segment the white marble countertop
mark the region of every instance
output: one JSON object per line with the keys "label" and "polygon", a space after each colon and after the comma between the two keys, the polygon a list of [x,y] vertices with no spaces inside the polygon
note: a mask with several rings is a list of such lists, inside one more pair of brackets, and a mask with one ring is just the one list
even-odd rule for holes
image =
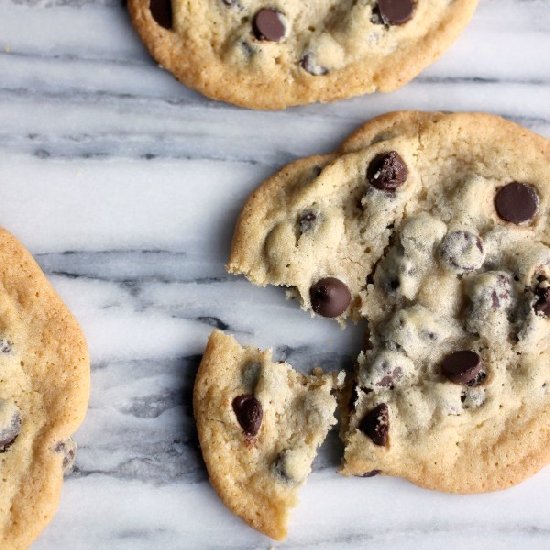
{"label": "white marble countertop", "polygon": [[[271,347],[299,367],[349,365],[360,346],[361,329],[353,326],[342,332],[336,324],[321,319],[311,320],[277,289],[259,289],[224,272],[232,226],[245,197],[263,178],[294,157],[329,151],[364,120],[388,110],[403,109],[485,110],[502,114],[550,138],[550,2],[546,0],[482,0],[474,21],[454,47],[410,85],[396,93],[272,113],[247,111],[200,98],[153,64],[136,37],[118,0],[0,0],[0,222],[26,243],[85,328],[93,362],[91,401],[88,416],[77,436],[80,446],[76,471],[65,483],[59,513],[33,548],[40,550],[232,548],[270,548],[271,542],[229,514],[210,487],[198,453],[190,396],[200,355],[212,326],[228,329],[244,342]],[[413,549],[463,548],[467,549],[550,549],[550,468],[509,491],[479,496],[451,496],[423,490],[391,478],[345,479],[336,473],[339,457],[337,437],[333,434],[323,449],[293,517],[288,542],[274,547]]]}

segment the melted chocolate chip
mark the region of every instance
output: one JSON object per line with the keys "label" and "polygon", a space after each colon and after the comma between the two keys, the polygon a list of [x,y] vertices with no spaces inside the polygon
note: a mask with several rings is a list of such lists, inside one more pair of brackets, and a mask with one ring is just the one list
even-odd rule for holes
{"label": "melted chocolate chip", "polygon": [[277,476],[281,478],[285,481],[290,481],[286,468],[285,451],[278,454],[275,459],[272,466],[273,471]]}
{"label": "melted chocolate chip", "polygon": [[286,29],[284,15],[280,12],[274,9],[269,9],[268,8],[259,10],[254,16],[253,23],[253,31],[254,35],[257,39],[262,41],[279,42],[285,37]]}
{"label": "melted chocolate chip", "polygon": [[313,76],[322,76],[328,74],[329,71],[328,68],[317,64],[315,61],[314,56],[310,53],[305,53],[300,60],[300,66],[307,72]]}
{"label": "melted chocolate chip", "polygon": [[153,17],[156,22],[161,26],[169,30],[172,28],[173,13],[171,0],[150,0],[150,10]]}
{"label": "melted chocolate chip", "polygon": [[11,353],[13,344],[12,342],[6,339],[0,339],[0,353],[4,353],[6,354]]}
{"label": "melted chocolate chip", "polygon": [[298,219],[299,233],[303,234],[310,231],[315,228],[318,217],[318,213],[312,209],[306,209],[298,214]]}
{"label": "melted chocolate chip", "polygon": [[255,51],[254,47],[246,41],[242,41],[240,45],[243,53],[246,58],[250,58],[254,55]]}
{"label": "melted chocolate chip", "polygon": [[483,384],[487,377],[486,371],[482,370],[476,375],[475,379],[467,383],[467,386],[473,387],[478,386]]}
{"label": "melted chocolate chip", "polygon": [[538,195],[534,187],[526,184],[516,182],[512,182],[498,189],[495,198],[495,206],[498,216],[503,220],[518,224],[531,220],[535,215],[538,209],[539,203]]}
{"label": "melted chocolate chip", "polygon": [[261,426],[263,415],[262,405],[253,395],[245,394],[234,398],[232,402],[232,407],[239,423],[247,436],[255,436],[259,431]]}
{"label": "melted chocolate chip", "polygon": [[375,445],[380,446],[386,446],[389,428],[389,412],[387,404],[383,403],[378,405],[367,413],[364,417],[359,426],[360,430],[372,440]]}
{"label": "melted chocolate chip", "polygon": [[332,277],[328,277],[320,280],[311,287],[309,291],[310,299],[313,311],[318,314],[324,317],[333,318],[337,317],[343,313],[348,307],[351,301],[351,294],[349,289],[343,282],[336,278]]}
{"label": "melted chocolate chip", "polygon": [[376,469],[369,472],[367,472],[361,475],[360,477],[367,478],[371,478],[376,476],[382,473],[382,471]]}
{"label": "melted chocolate chip", "polygon": [[501,307],[507,307],[510,301],[511,296],[512,292],[512,283],[510,279],[507,275],[503,274],[498,274],[496,280],[497,284],[495,288],[491,293],[491,300],[492,306],[495,310]]}
{"label": "melted chocolate chip", "polygon": [[443,372],[452,383],[457,384],[470,384],[475,382],[482,371],[483,364],[479,355],[475,352],[468,350],[462,350],[450,354],[445,357],[442,363],[442,368]]}
{"label": "melted chocolate chip", "polygon": [[415,2],[412,0],[378,0],[377,11],[383,22],[387,25],[400,25],[406,23],[412,18],[415,8]]}
{"label": "melted chocolate chip", "polygon": [[77,446],[75,442],[70,437],[66,440],[58,442],[54,449],[54,451],[63,455],[62,465],[64,476],[70,473],[73,471],[76,459],[76,454]]}
{"label": "melted chocolate chip", "polygon": [[396,380],[402,376],[402,370],[400,367],[396,367],[393,371],[387,373],[377,384],[378,386],[387,387],[393,389]]}
{"label": "melted chocolate chip", "polygon": [[382,190],[393,192],[407,181],[408,171],[406,164],[398,153],[394,151],[376,155],[370,163],[367,172],[367,178],[371,185]]}
{"label": "melted chocolate chip", "polygon": [[0,428],[0,453],[6,452],[9,448],[15,441],[19,435],[21,430],[22,420],[19,411],[16,410],[12,416],[7,426]]}
{"label": "melted chocolate chip", "polygon": [[316,165],[311,168],[311,171],[314,178],[318,177],[321,173],[322,171],[322,167],[318,165]]}
{"label": "melted chocolate chip", "polygon": [[440,251],[440,256],[446,266],[454,271],[462,273],[470,272],[480,268],[484,264],[485,255],[482,241],[478,236],[469,231],[460,230],[462,231],[452,231],[448,233],[441,242]]}
{"label": "melted chocolate chip", "polygon": [[537,287],[535,292],[537,299],[533,307],[536,314],[543,317],[550,318],[550,287]]}

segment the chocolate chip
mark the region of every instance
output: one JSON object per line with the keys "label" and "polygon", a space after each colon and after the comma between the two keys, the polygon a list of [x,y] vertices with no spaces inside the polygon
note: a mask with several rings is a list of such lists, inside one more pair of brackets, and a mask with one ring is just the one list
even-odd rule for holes
{"label": "chocolate chip", "polygon": [[317,64],[314,57],[312,53],[305,53],[300,60],[300,66],[307,72],[313,76],[322,76],[328,74],[329,71],[328,68]]}
{"label": "chocolate chip", "polygon": [[252,395],[246,394],[234,398],[232,402],[232,407],[239,423],[247,436],[255,436],[260,429],[263,416],[263,411],[261,403]]}
{"label": "chocolate chip", "polygon": [[411,377],[417,371],[413,361],[404,354],[392,351],[383,351],[375,356],[370,360],[361,365],[358,371],[358,382],[362,387],[369,388],[373,388],[380,387],[392,389],[400,385],[403,379]]}
{"label": "chocolate chip", "polygon": [[322,167],[318,165],[316,165],[311,168],[311,172],[312,172],[314,178],[318,177],[321,173],[322,171]]}
{"label": "chocolate chip", "polygon": [[457,384],[471,384],[477,380],[478,376],[482,371],[483,364],[479,355],[475,352],[467,350],[462,350],[450,354],[445,357],[442,363],[442,368],[443,372],[452,383]]}
{"label": "chocolate chip", "polygon": [[246,41],[242,41],[240,45],[243,53],[245,57],[249,59],[255,54],[255,50],[253,46],[247,42]]}
{"label": "chocolate chip", "polygon": [[367,478],[371,478],[376,476],[382,473],[382,471],[376,469],[369,472],[367,472],[361,475],[360,477]]}
{"label": "chocolate chip", "polygon": [[13,344],[12,342],[6,339],[0,339],[0,353],[4,353],[6,354],[11,353]]}
{"label": "chocolate chip", "polygon": [[394,151],[376,155],[370,163],[367,172],[367,178],[371,185],[379,189],[394,192],[397,188],[401,186],[407,181],[408,171],[406,164],[398,153]]}
{"label": "chocolate chip", "polygon": [[309,291],[310,299],[313,311],[318,314],[324,317],[333,318],[337,317],[343,313],[348,307],[351,301],[351,294],[349,289],[343,282],[336,278],[332,277],[328,277],[320,280],[312,286]]}
{"label": "chocolate chip", "polygon": [[[5,453],[8,449],[15,441],[19,435],[21,430],[22,421],[20,413],[18,409],[13,406],[12,405],[11,410],[5,411],[8,413],[7,424],[4,426],[0,427],[0,453]],[[6,402],[2,401],[0,404],[0,408],[6,407]]]}
{"label": "chocolate chip", "polygon": [[169,30],[172,28],[172,22],[173,16],[172,5],[171,0],[150,0],[150,10],[154,20],[161,26]]}
{"label": "chocolate chip", "polygon": [[486,371],[482,370],[476,375],[477,376],[473,380],[467,383],[467,386],[472,387],[478,386],[483,384],[487,377]]}
{"label": "chocolate chip", "polygon": [[303,234],[310,231],[314,229],[317,224],[316,223],[318,219],[318,212],[312,209],[306,209],[298,214],[298,219],[299,233]]}
{"label": "chocolate chip", "polygon": [[265,8],[260,10],[254,15],[253,22],[253,31],[254,35],[257,39],[262,41],[279,42],[285,37],[286,29],[284,15],[280,12],[274,9]]}
{"label": "chocolate chip", "polygon": [[533,307],[536,314],[543,317],[550,318],[550,287],[538,287],[535,292],[537,299]]}
{"label": "chocolate chip", "polygon": [[532,186],[525,184],[516,182],[512,182],[498,189],[495,198],[495,206],[498,216],[503,220],[518,224],[531,220],[537,212],[539,204],[539,200],[537,192]]}
{"label": "chocolate chip", "polygon": [[285,450],[277,455],[273,463],[272,468],[276,476],[287,482],[291,480],[286,470]]}
{"label": "chocolate chip", "polygon": [[307,458],[308,454],[307,447],[304,442],[297,442],[297,444],[291,448],[284,450],[277,455],[272,465],[272,471],[278,479],[286,483],[292,483],[294,484],[303,482],[307,476],[310,470]]}
{"label": "chocolate chip", "polygon": [[76,453],[77,447],[76,442],[71,438],[67,438],[69,439],[63,441],[59,441],[55,446],[54,451],[63,455],[62,466],[64,475],[70,474],[73,470],[76,459]]}
{"label": "chocolate chip", "polygon": [[469,231],[460,230],[448,232],[442,241],[440,247],[440,255],[443,262],[447,267],[454,271],[461,273],[470,272],[480,268],[484,264],[485,255],[482,241],[478,236]]}
{"label": "chocolate chip", "polygon": [[378,0],[377,10],[383,22],[387,25],[400,25],[405,23],[411,19],[415,8],[415,2],[412,0]]}
{"label": "chocolate chip", "polygon": [[372,440],[375,445],[380,446],[385,446],[387,442],[387,438],[389,429],[389,411],[386,404],[382,403],[369,411],[364,417],[359,426],[360,430]]}

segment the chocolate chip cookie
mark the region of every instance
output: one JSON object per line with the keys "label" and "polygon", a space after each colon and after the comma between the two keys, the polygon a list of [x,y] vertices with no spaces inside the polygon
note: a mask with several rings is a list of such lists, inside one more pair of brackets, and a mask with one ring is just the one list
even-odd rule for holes
{"label": "chocolate chip cookie", "polygon": [[442,54],[458,36],[470,20],[478,0],[318,0],[307,2],[284,0],[266,3],[259,0],[127,0],[133,24],[154,58],[182,82],[209,97],[251,108],[280,109],[293,105],[329,101],[377,91],[388,92],[404,85]]}
{"label": "chocolate chip cookie", "polygon": [[89,363],[86,343],[78,325],[31,256],[12,235],[0,228],[0,478],[3,482],[0,494],[0,548],[26,549],[52,518],[58,503],[64,473],[71,468],[76,448],[70,437],[82,422],[87,408],[89,388]]}
{"label": "chocolate chip cookie", "polygon": [[208,469],[210,481],[226,506],[250,525],[272,538],[283,539],[286,535],[289,508],[296,504],[299,487],[305,482],[318,447],[324,440],[330,427],[337,422],[334,416],[336,400],[332,393],[339,383],[336,376],[329,374],[302,375],[286,364],[271,361],[271,352],[241,347],[233,337],[214,331],[211,335],[199,369],[194,389],[194,407],[201,450]]}
{"label": "chocolate chip cookie", "polygon": [[345,453],[342,473],[360,475],[375,471],[406,478],[426,487],[455,492],[478,492],[504,488],[537,471],[550,460],[550,247],[548,214],[550,202],[550,142],[516,125],[494,116],[474,113],[451,114],[406,112],[389,114],[367,124],[344,143],[338,156],[301,160],[266,182],[249,199],[237,227],[228,269],[233,273],[242,273],[255,283],[286,286],[309,312],[343,322],[348,318],[367,321],[369,337],[358,363],[343,426]]}

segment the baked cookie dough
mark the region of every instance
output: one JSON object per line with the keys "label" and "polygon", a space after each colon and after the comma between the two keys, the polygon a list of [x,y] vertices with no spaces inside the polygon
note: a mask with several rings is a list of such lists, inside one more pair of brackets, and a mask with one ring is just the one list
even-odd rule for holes
{"label": "baked cookie dough", "polygon": [[[344,426],[345,455],[342,473],[360,475],[377,472],[404,477],[422,486],[460,493],[488,491],[508,487],[538,470],[550,460],[550,237],[548,214],[550,197],[550,142],[516,125],[494,116],[474,113],[449,114],[404,112],[387,115],[370,122],[347,140],[338,156],[303,160],[290,166],[260,187],[246,204],[235,233],[229,271],[246,275],[254,283],[288,286],[307,311],[342,321],[348,318],[368,321],[369,339],[359,359]],[[304,177],[304,166],[320,166],[317,177]]]}
{"label": "baked cookie dough", "polygon": [[199,369],[194,388],[194,408],[200,444],[211,483],[226,506],[252,527],[275,539],[285,539],[289,509],[296,505],[299,487],[307,480],[318,447],[324,440],[331,426],[335,424],[336,398],[332,395],[338,384],[337,376],[330,374],[314,374],[307,376],[294,371],[289,364],[272,362],[271,352],[241,347],[234,338],[215,330],[211,335]]}
{"label": "baked cookie dough", "polygon": [[388,92],[403,86],[441,55],[457,37],[470,20],[478,0],[278,0],[266,3],[260,0],[127,0],[133,25],[156,61],[187,85],[212,98],[251,108],[280,109],[294,105],[335,100],[377,91]]}
{"label": "baked cookie dough", "polygon": [[27,548],[53,517],[58,503],[64,474],[72,468],[76,447],[70,437],[82,422],[87,408],[89,389],[89,363],[87,346],[80,328],[29,253],[14,237],[0,228],[0,475],[2,489],[0,493],[0,547],[12,550]]}

